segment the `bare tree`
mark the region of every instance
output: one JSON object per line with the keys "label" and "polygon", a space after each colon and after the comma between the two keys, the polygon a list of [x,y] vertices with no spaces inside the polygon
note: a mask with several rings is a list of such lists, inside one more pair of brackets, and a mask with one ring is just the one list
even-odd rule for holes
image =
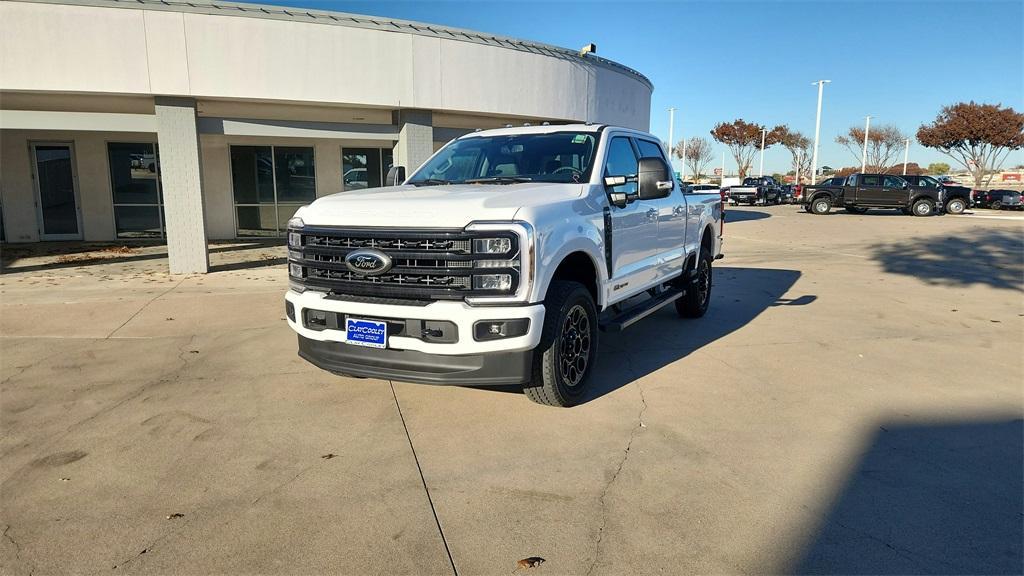
{"label": "bare tree", "polygon": [[[907,136],[894,125],[880,125],[870,129],[868,134],[866,170],[887,173],[904,148]],[[865,133],[864,127],[852,126],[847,133],[836,137],[835,142],[844,146],[855,158],[858,164],[861,160]]]}
{"label": "bare tree", "polygon": [[[684,160],[695,180],[699,180],[700,176],[705,173],[706,168],[713,158],[713,152],[711,143],[706,138],[700,137],[692,137],[684,142],[680,141],[677,150],[677,155],[680,159]],[[685,158],[683,153],[685,149]]]}
{"label": "bare tree", "polygon": [[972,102],[943,107],[933,123],[921,126],[917,133],[917,139],[924,146],[937,149],[960,163],[972,174],[977,188],[982,188],[986,173],[991,184],[991,175],[997,172],[1010,152],[1024,147],[1024,115],[1008,107],[1004,109],[1001,105],[979,104]]}
{"label": "bare tree", "polygon": [[[764,126],[753,123],[748,123],[741,119],[737,119],[730,123],[718,123],[710,133],[715,140],[726,145],[732,154],[737,164],[740,179],[745,178],[751,166],[754,156],[760,149],[762,132]],[[777,126],[765,134],[765,148],[769,147],[780,142],[787,129],[785,126]]]}
{"label": "bare tree", "polygon": [[810,174],[812,159],[811,147],[812,143],[810,139],[797,131],[790,131],[787,129],[781,138],[780,143],[791,153],[793,170],[800,175],[801,179],[806,178],[813,183],[813,178]]}

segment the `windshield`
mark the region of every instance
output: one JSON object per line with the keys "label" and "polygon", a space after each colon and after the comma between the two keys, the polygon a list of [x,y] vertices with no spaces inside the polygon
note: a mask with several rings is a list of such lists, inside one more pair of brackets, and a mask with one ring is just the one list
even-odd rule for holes
{"label": "windshield", "polygon": [[595,133],[586,132],[558,132],[546,134],[527,134],[500,136],[467,137],[452,142],[425,164],[406,183],[420,185],[468,183],[513,183],[529,181],[540,182],[583,182],[588,181],[596,147]]}

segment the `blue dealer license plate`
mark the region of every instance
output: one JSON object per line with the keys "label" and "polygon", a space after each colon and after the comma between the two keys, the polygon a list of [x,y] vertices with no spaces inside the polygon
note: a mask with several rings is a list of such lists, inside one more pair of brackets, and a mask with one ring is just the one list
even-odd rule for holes
{"label": "blue dealer license plate", "polygon": [[387,324],[383,322],[350,318],[346,318],[346,339],[349,344],[375,348],[386,348],[387,344]]}

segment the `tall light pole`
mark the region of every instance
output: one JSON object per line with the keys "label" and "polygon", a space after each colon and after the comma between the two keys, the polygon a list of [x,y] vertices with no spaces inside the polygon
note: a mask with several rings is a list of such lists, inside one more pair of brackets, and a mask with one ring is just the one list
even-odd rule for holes
{"label": "tall light pole", "polygon": [[794,181],[796,186],[800,186],[800,174],[802,154],[802,150],[798,150],[796,158],[795,179]]}
{"label": "tall light pole", "polygon": [[671,169],[674,156],[674,147],[675,145],[673,140],[674,136],[674,114],[677,108],[673,107],[668,108],[669,116],[669,140],[668,144],[669,164]]}
{"label": "tall light pole", "polygon": [[680,137],[682,145],[680,152],[681,160],[681,175],[680,180],[685,182],[686,178],[686,145],[685,132],[681,125],[681,133]]}
{"label": "tall light pole", "polygon": [[868,115],[866,118],[865,132],[864,139],[862,154],[862,173],[866,171],[867,149],[870,126],[870,121],[872,116]]}
{"label": "tall light pole", "polygon": [[726,153],[723,149],[722,157],[722,161],[720,181],[720,191],[724,186],[725,171],[726,157]]}
{"label": "tall light pole", "polygon": [[811,85],[817,84],[818,90],[817,108],[814,141],[810,179],[812,185],[815,183],[819,145],[820,125],[822,105],[823,85],[832,82],[829,80],[818,80]]}
{"label": "tall light pole", "polygon": [[760,158],[759,173],[759,177],[763,177],[763,172],[764,156],[765,146],[766,130],[762,128],[761,133],[761,149]]}
{"label": "tall light pole", "polygon": [[907,169],[909,150],[909,146],[910,140],[906,138],[905,143],[905,151],[902,174],[905,176],[907,173]]}

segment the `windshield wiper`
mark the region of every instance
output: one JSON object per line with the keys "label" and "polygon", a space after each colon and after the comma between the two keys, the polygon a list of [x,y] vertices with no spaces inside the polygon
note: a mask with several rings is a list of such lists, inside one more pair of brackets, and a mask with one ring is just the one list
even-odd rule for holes
{"label": "windshield wiper", "polygon": [[443,185],[447,185],[452,183],[450,181],[442,179],[429,178],[423,180],[411,182],[410,183],[415,186]]}
{"label": "windshield wiper", "polygon": [[463,183],[470,184],[480,183],[483,184],[488,184],[492,183],[499,184],[511,184],[532,181],[532,178],[520,176],[497,176],[493,177],[466,179]]}

